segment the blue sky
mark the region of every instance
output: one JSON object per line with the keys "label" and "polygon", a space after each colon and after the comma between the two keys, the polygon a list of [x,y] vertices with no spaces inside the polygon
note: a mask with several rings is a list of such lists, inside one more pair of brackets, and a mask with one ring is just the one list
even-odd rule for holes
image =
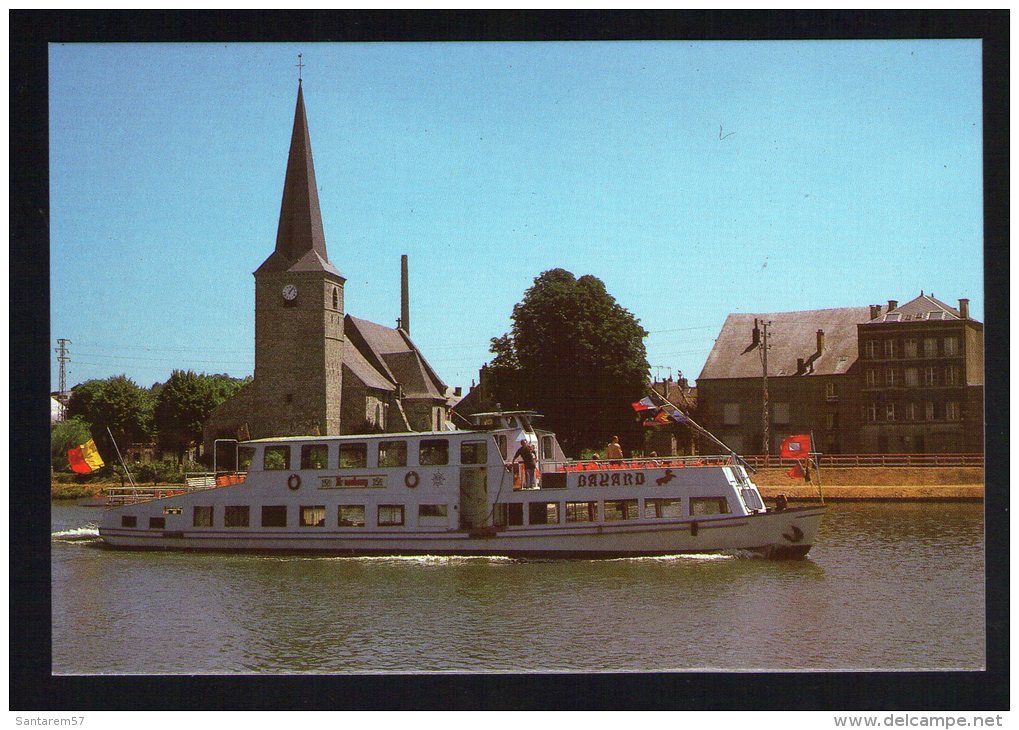
{"label": "blue sky", "polygon": [[144,387],[166,379],[174,367],[244,376],[253,373],[254,271],[274,247],[297,85],[297,53],[304,53],[304,90],[329,257],[346,277],[346,312],[393,327],[399,314],[400,254],[410,255],[412,337],[447,384],[468,387],[489,355],[489,340],[508,331],[512,309],[540,272],[557,267],[597,276],[646,329],[652,374],[697,376],[728,313],[789,311],[907,301],[923,290],[952,305],[966,296],[974,318],[983,320],[981,49],[979,41],[892,41],[240,44],[75,44],[50,46],[51,335],[71,339],[68,384],[124,373]]}

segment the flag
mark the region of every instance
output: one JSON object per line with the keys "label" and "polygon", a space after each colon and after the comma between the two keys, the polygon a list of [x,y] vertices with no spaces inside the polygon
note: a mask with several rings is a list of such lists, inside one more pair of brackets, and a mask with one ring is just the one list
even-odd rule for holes
{"label": "flag", "polygon": [[668,424],[670,420],[670,415],[665,408],[661,408],[655,416],[653,420],[656,424]]}
{"label": "flag", "polygon": [[639,412],[652,409],[655,407],[650,398],[646,397],[641,400],[637,402],[631,404],[631,406],[635,411]]}
{"label": "flag", "polygon": [[68,451],[68,458],[69,464],[72,470],[78,473],[90,473],[97,470],[102,467],[104,463],[95,445],[94,440],[90,439],[85,443]]}
{"label": "flag", "polygon": [[780,446],[780,454],[781,458],[788,458],[799,459],[808,457],[810,451],[811,443],[810,435],[792,435],[783,440]]}
{"label": "flag", "polygon": [[796,463],[790,470],[786,472],[786,475],[791,478],[797,479],[803,477],[804,473],[799,463]]}
{"label": "flag", "polygon": [[674,422],[681,424],[689,422],[688,417],[683,413],[677,409],[669,409],[669,415]]}

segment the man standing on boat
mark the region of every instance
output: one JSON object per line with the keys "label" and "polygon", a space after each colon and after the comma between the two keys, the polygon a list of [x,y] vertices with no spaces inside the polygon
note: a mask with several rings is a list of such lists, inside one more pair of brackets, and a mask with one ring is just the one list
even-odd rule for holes
{"label": "man standing on boat", "polygon": [[525,480],[524,489],[533,489],[535,482],[535,473],[536,461],[535,454],[529,442],[525,439],[520,439],[521,445],[516,452],[511,463],[515,463],[518,457],[523,461]]}
{"label": "man standing on boat", "polygon": [[613,436],[611,441],[606,448],[606,458],[610,460],[610,464],[621,464],[623,457],[623,452],[620,445],[618,436]]}

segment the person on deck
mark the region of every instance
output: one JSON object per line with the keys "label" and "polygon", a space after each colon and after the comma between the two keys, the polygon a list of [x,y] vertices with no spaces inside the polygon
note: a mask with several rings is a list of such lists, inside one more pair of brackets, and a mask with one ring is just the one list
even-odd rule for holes
{"label": "person on deck", "polygon": [[535,473],[536,461],[535,454],[529,442],[525,439],[520,439],[521,445],[516,452],[511,463],[515,463],[519,457],[524,465],[525,482],[524,489],[533,489],[535,484]]}
{"label": "person on deck", "polygon": [[623,457],[623,452],[619,443],[619,436],[613,436],[611,441],[606,448],[606,458],[610,460],[610,464],[619,465]]}

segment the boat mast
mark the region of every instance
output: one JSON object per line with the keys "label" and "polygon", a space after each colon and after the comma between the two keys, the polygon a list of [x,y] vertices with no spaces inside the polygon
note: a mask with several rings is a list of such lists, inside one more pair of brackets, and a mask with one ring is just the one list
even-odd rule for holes
{"label": "boat mast", "polygon": [[650,392],[675,410],[682,414],[686,423],[698,433],[718,445],[746,467],[752,473],[756,472],[755,468],[753,467],[740,456],[710,432],[695,422],[685,412],[670,401],[663,395],[659,393],[652,388]]}
{"label": "boat mast", "polygon": [[107,431],[114,446],[119,460],[130,482],[132,487],[136,487],[132,476],[123,459],[118,446],[108,426],[107,427]]}

